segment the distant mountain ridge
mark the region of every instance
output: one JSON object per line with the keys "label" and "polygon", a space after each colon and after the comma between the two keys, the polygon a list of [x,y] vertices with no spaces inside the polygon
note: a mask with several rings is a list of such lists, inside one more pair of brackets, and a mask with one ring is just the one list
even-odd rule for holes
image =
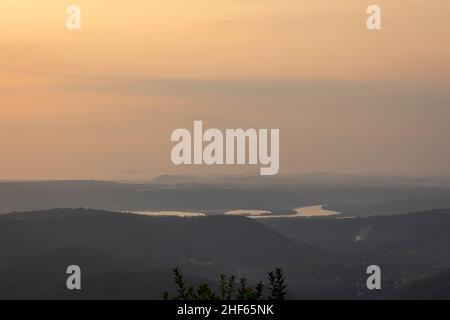
{"label": "distant mountain ridge", "polygon": [[450,188],[439,186],[422,186],[397,184],[377,185],[310,183],[301,184],[286,180],[273,180],[260,177],[225,178],[217,181],[212,178],[207,182],[194,182],[187,175],[181,178],[169,176],[160,178],[170,184],[134,183],[123,183],[100,181],[51,181],[29,182],[8,182],[0,183],[0,214],[16,211],[47,210],[53,208],[76,208],[81,207],[101,209],[111,211],[196,211],[215,214],[235,209],[245,209],[250,210],[259,209],[280,213],[290,211],[299,207],[325,204],[331,209],[352,216],[407,213],[407,212],[432,209],[450,204]]}
{"label": "distant mountain ridge", "polygon": [[352,174],[332,173],[294,173],[290,174],[279,174],[275,176],[243,175],[210,175],[206,176],[200,175],[173,175],[167,174],[161,175],[149,181],[150,184],[172,185],[181,184],[219,184],[242,185],[252,186],[275,185],[305,185],[309,184],[335,186],[350,186],[354,185],[365,186],[403,186],[407,185],[412,186],[437,186],[450,187],[450,177],[402,177],[376,176]]}

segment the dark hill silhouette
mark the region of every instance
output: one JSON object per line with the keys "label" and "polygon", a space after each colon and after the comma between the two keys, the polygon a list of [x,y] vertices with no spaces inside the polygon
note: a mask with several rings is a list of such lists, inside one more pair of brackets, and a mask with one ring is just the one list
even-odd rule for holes
{"label": "dark hill silhouette", "polygon": [[[126,281],[119,280],[127,288],[132,285],[136,286],[133,292],[146,292],[148,298],[155,298],[156,294],[161,295],[171,284],[171,269],[175,266],[181,266],[186,273],[195,275],[199,278],[214,281],[221,272],[235,273],[253,278],[263,275],[278,263],[285,265],[299,265],[302,259],[315,260],[321,258],[321,251],[306,245],[301,245],[254,220],[243,217],[216,216],[196,218],[162,218],[84,209],[52,209],[54,210],[7,214],[0,216],[0,268],[6,284],[11,288],[16,284],[19,289],[11,290],[10,294],[16,297],[22,292],[26,298],[29,294],[39,295],[32,291],[28,293],[24,282],[11,282],[11,279],[44,279],[50,283],[57,281],[60,290],[65,269],[70,264],[77,264],[90,271],[87,275],[94,282],[100,284],[101,277],[108,283],[104,287],[111,287],[116,281],[112,275],[121,274],[121,279],[130,279],[130,285],[126,285]],[[138,280],[137,274],[145,274],[147,279],[152,280],[151,271],[166,274],[166,278],[158,278],[155,283],[165,283],[167,288],[157,285],[151,290]],[[55,295],[55,291],[41,284],[32,286],[41,290],[44,297]],[[103,290],[96,288],[96,292],[89,291],[86,296],[96,296]],[[124,297],[126,291],[122,288],[115,295]],[[109,292],[108,298],[114,296],[113,292]],[[9,292],[1,291],[3,296]]]}
{"label": "dark hill silhouette", "polygon": [[67,247],[87,247],[124,258],[140,259],[144,263],[154,264],[160,262],[176,264],[190,261],[194,264],[203,265],[220,262],[231,263],[237,259],[242,266],[249,265],[268,264],[267,256],[285,261],[296,260],[291,255],[292,251],[301,250],[309,256],[314,252],[309,246],[300,246],[290,239],[255,221],[244,217],[236,217],[214,216],[201,218],[151,217],[94,210],[76,209],[55,209],[41,212],[15,213],[0,216],[0,250],[3,255],[7,252],[42,252]]}
{"label": "dark hill silhouette", "polygon": [[[85,248],[65,248],[42,253],[38,255],[30,255],[17,257],[6,266],[0,269],[0,297],[11,299],[161,299],[163,291],[168,289],[172,275],[170,270],[153,270],[139,271],[139,264],[135,265],[132,261],[114,258],[97,251]],[[65,273],[66,267],[75,263],[82,267],[82,291],[70,291],[66,289],[67,274]],[[198,285],[202,280],[193,277],[189,277],[190,281]]]}
{"label": "dark hill silhouette", "polygon": [[[117,299],[123,298],[148,299],[162,298],[162,292],[173,290],[171,270],[177,266],[181,267],[193,284],[207,282],[214,286],[220,273],[234,274],[247,277],[250,282],[264,278],[267,271],[280,265],[287,272],[290,298],[367,299],[409,296],[415,286],[434,296],[440,296],[448,286],[445,280],[450,263],[450,210],[437,210],[393,216],[346,219],[324,218],[268,219],[257,221],[245,217],[217,216],[190,218],[162,218],[84,209],[55,209],[51,210],[0,215],[0,298]],[[66,266],[77,263],[83,270],[83,291],[79,293],[65,290]],[[369,292],[365,286],[366,275],[365,268],[371,264],[380,264],[383,274],[383,292]],[[439,290],[434,290],[436,279],[444,279]]]}
{"label": "dark hill silhouette", "polygon": [[420,279],[412,281],[404,286],[398,291],[394,297],[398,299],[405,299],[446,300],[450,300],[450,269],[444,271],[435,273]]}
{"label": "dark hill silhouette", "polygon": [[375,246],[379,248],[392,245],[404,248],[436,251],[449,249],[450,243],[450,233],[446,231],[450,224],[450,209],[440,209],[436,210],[389,216],[376,216],[364,218],[344,218],[340,219],[330,218],[295,219],[262,219],[261,222],[294,240],[303,243],[338,251],[347,250],[349,246],[356,248],[360,247],[364,249]]}
{"label": "dark hill silhouette", "polygon": [[[325,249],[338,254],[343,261],[350,261],[352,265],[356,264],[365,265],[376,264],[382,266],[385,276],[384,281],[385,287],[384,294],[388,295],[395,292],[394,288],[399,288],[415,279],[421,278],[446,269],[450,266],[450,209],[443,209],[392,216],[385,216],[351,219],[332,219],[328,218],[263,220],[263,223],[296,241]],[[364,277],[358,280],[364,285]]]}

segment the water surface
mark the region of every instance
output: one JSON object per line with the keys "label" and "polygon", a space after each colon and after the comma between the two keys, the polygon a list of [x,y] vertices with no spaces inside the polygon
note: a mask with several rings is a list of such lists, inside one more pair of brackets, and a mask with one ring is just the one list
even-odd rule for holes
{"label": "water surface", "polygon": [[129,213],[140,215],[150,216],[169,217],[196,217],[205,216],[205,214],[204,213],[196,212],[176,211],[135,211]]}
{"label": "water surface", "polygon": [[341,213],[335,211],[327,210],[322,207],[325,205],[313,205],[315,206],[300,207],[293,210],[297,213],[292,214],[280,215],[268,215],[252,216],[252,218],[260,219],[265,218],[287,218],[310,217],[319,217],[339,215]]}
{"label": "water surface", "polygon": [[273,212],[265,210],[252,210],[242,209],[238,209],[236,210],[232,210],[225,213],[225,215],[229,215],[246,216],[258,216],[269,215]]}

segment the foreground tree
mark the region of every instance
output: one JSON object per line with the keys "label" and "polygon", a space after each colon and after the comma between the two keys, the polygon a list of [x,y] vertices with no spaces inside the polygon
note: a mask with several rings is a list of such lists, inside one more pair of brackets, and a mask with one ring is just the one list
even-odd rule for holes
{"label": "foreground tree", "polygon": [[[217,294],[206,284],[200,284],[197,288],[188,285],[180,269],[173,269],[174,275],[174,281],[177,289],[177,293],[172,300],[263,300],[264,290],[264,285],[262,281],[257,282],[255,286],[249,286],[247,278],[241,278],[238,283],[234,275],[228,276],[224,274],[220,274],[219,287],[219,293]],[[269,293],[268,300],[285,300],[287,295],[285,280],[284,275],[281,268],[276,268],[275,270],[268,273],[269,288],[268,286]],[[165,291],[164,296],[165,301],[169,299],[169,294]]]}
{"label": "foreground tree", "polygon": [[[197,297],[196,297],[194,288],[191,286],[187,286],[187,284],[180,269],[178,268],[174,268],[176,269],[173,269],[174,274],[174,278],[173,279],[176,285],[177,289],[177,296],[174,297],[174,300],[197,300]],[[165,298],[168,298],[168,294],[166,292],[165,294]]]}
{"label": "foreground tree", "polygon": [[286,299],[287,291],[286,293],[287,286],[285,283],[285,279],[281,268],[276,268],[275,271],[272,271],[268,273],[269,285],[270,293],[269,300],[284,300]]}

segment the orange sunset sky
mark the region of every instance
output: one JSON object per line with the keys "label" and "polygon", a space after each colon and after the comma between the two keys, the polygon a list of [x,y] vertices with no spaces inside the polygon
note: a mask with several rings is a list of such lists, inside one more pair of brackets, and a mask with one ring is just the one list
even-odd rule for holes
{"label": "orange sunset sky", "polygon": [[[303,172],[335,172],[378,175],[450,175],[450,0],[387,0],[368,1],[346,0],[135,0],[71,0],[1,0],[0,8],[0,179],[147,179],[163,173],[217,174],[222,173],[258,173],[260,166],[176,167],[170,162],[170,133],[177,128],[192,128],[193,120],[203,120],[204,126],[222,128],[280,128],[281,142],[280,173]],[[366,9],[373,3],[382,8],[382,31],[369,31],[366,27]],[[79,32],[66,30],[67,8],[70,4],[80,5],[82,28]]]}

